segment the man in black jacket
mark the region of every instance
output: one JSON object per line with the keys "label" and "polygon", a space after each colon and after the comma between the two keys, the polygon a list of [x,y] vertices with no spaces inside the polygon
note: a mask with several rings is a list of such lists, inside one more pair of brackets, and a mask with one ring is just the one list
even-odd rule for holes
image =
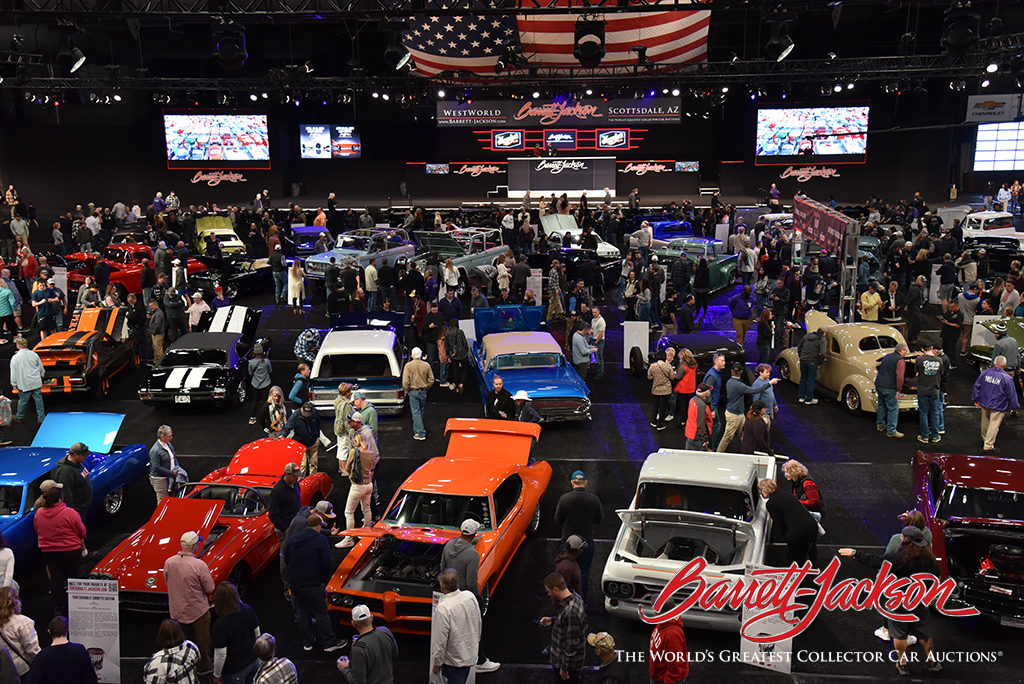
{"label": "man in black jacket", "polygon": [[816,541],[819,533],[818,524],[807,509],[793,494],[779,490],[776,481],[767,479],[759,482],[758,487],[762,496],[766,501],[766,507],[774,526],[781,534],[787,545],[787,564],[795,563],[800,565],[809,560],[813,566],[817,567],[817,556]]}
{"label": "man in black jacket", "polygon": [[922,275],[917,277],[910,287],[908,293],[906,300],[906,308],[908,323],[908,339],[910,343],[917,343],[921,328],[922,323],[921,318],[921,311],[926,299],[927,278]]}
{"label": "man in black jacket", "polygon": [[[422,273],[418,270],[415,262],[411,262],[402,280],[402,289],[404,290],[406,298],[405,307],[405,325],[411,325],[411,317],[414,308],[412,299],[410,292],[424,293],[425,280]],[[380,272],[378,269],[378,280],[380,276]]]}
{"label": "man in black jacket", "polygon": [[487,410],[487,418],[493,419],[516,420],[516,405],[510,392],[503,387],[503,379],[499,374],[493,377],[493,389],[488,393],[486,402]]}
{"label": "man in black jacket", "polygon": [[341,271],[336,262],[336,258],[332,256],[329,261],[329,263],[325,270],[325,285],[327,292],[334,292],[340,282],[340,275]]}
{"label": "man in black jacket", "polygon": [[153,289],[156,284],[156,272],[150,265],[149,258],[143,260],[143,266],[140,275],[140,284],[142,289],[143,301],[143,305],[147,307],[153,293]]}
{"label": "man in black jacket", "polygon": [[689,260],[682,256],[673,263],[671,270],[671,281],[675,291],[685,296],[689,291],[691,276],[691,270]]}
{"label": "man in black jacket", "polygon": [[282,433],[286,435],[295,431],[291,438],[303,445],[305,449],[301,470],[304,477],[318,472],[319,441],[321,436],[320,423],[320,417],[318,411],[312,403],[308,401],[302,405],[300,410],[295,411],[290,415]]}
{"label": "man in black jacket", "polygon": [[287,267],[280,243],[274,245],[274,250],[270,255],[268,261],[270,265],[275,285],[275,302],[281,304],[285,303],[285,298],[287,290]]}
{"label": "man in black jacket", "polygon": [[[283,549],[285,538],[289,525],[301,507],[301,496],[298,482],[301,478],[301,471],[299,465],[292,463],[285,464],[283,475],[275,485],[272,491],[269,504],[269,517],[275,528],[275,533],[279,542],[279,547]],[[282,552],[279,558],[280,573],[286,597],[290,597],[287,569]]]}
{"label": "man in black jacket", "polygon": [[445,325],[445,320],[439,312],[439,303],[433,300],[428,307],[428,313],[424,316],[421,337],[421,341],[425,348],[426,361],[431,365],[432,372],[436,375],[439,371],[439,358],[438,339]]}
{"label": "man in black jacket", "polygon": [[774,344],[775,348],[780,350],[785,348],[786,332],[786,324],[789,319],[790,297],[790,291],[785,285],[785,280],[780,277],[777,281],[777,287],[772,292],[769,297],[772,303],[772,311],[775,324],[775,333]]}
{"label": "man in black jacket", "polygon": [[51,474],[52,479],[63,486],[63,500],[68,507],[76,510],[84,521],[86,517],[86,511],[91,503],[93,496],[93,489],[89,477],[89,471],[84,467],[84,462],[90,451],[85,444],[78,442],[70,447],[67,455],[59,461]]}
{"label": "man in black jacket", "polygon": [[398,647],[394,635],[385,627],[373,627],[372,614],[367,606],[361,604],[354,607],[352,611],[352,623],[359,635],[352,647],[351,658],[339,658],[338,667],[347,684],[392,684],[394,680],[393,663],[398,657]]}
{"label": "man in black jacket", "polygon": [[585,599],[587,593],[589,570],[593,560],[595,527],[603,521],[603,509],[600,499],[595,495],[586,491],[587,479],[584,471],[578,470],[572,474],[571,484],[573,489],[560,497],[556,507],[555,524],[560,527],[562,544],[572,535],[579,535],[588,543],[578,560],[581,573],[582,596]]}
{"label": "man in black jacket", "polygon": [[800,368],[800,380],[798,394],[799,403],[815,404],[819,402],[814,396],[815,381],[818,369],[825,359],[827,348],[827,344],[824,327],[820,327],[815,331],[807,333],[801,340],[798,346],[798,352]]}
{"label": "man in black jacket", "polygon": [[[390,301],[391,305],[391,311],[397,311],[396,292],[396,272],[393,266],[389,265],[387,258],[383,258],[381,266],[377,268],[377,273],[379,293],[379,297],[381,302],[386,299]],[[383,308],[383,303],[380,307]]]}
{"label": "man in black jacket", "polygon": [[293,608],[302,638],[304,651],[312,651],[316,636],[319,636],[321,646],[325,652],[332,652],[343,648],[333,631],[328,613],[325,586],[332,576],[330,547],[328,540],[320,531],[322,520],[318,515],[310,515],[304,529],[287,538],[283,553],[291,588]]}

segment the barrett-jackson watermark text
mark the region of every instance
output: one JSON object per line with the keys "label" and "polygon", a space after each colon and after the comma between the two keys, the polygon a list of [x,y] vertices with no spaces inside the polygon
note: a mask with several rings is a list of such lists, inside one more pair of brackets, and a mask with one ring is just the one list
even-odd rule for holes
{"label": "barrett-jackson watermark text", "polygon": [[208,173],[198,172],[191,178],[191,183],[196,184],[205,182],[210,186],[214,186],[218,185],[222,182],[248,182],[242,173],[219,171],[206,172]]}

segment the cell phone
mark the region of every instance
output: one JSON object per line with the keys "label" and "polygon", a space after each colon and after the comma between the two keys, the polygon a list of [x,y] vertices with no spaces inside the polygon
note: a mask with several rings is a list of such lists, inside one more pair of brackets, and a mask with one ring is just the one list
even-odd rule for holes
{"label": "cell phone", "polygon": [[539,619],[533,619],[533,622],[540,625],[543,625],[542,620],[542,619],[537,618]]}

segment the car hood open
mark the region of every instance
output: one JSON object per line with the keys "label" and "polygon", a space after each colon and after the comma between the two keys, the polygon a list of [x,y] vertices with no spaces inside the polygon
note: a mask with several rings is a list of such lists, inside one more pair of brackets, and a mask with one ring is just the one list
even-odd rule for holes
{"label": "car hood open", "polygon": [[341,536],[376,539],[386,536],[391,536],[405,541],[438,544],[444,544],[448,541],[459,536],[459,530],[444,530],[424,528],[411,528],[380,526],[356,528],[340,532]]}
{"label": "car hood open", "polygon": [[713,527],[724,529],[730,529],[749,540],[756,537],[752,523],[716,515],[686,511],[663,509],[620,509],[615,512],[626,526],[635,531],[639,531],[646,524],[657,524],[661,522],[681,524],[704,528]]}

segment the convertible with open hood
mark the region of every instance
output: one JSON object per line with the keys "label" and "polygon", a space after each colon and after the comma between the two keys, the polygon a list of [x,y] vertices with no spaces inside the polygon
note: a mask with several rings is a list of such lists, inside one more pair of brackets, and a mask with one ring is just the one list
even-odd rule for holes
{"label": "convertible with open hood", "polygon": [[441,557],[445,543],[460,537],[461,524],[470,519],[480,524],[474,543],[456,551],[479,554],[478,589],[484,609],[526,534],[536,532],[540,522],[540,505],[551,477],[552,467],[546,462],[532,460],[540,430],[539,425],[509,421],[453,418],[446,423],[447,453],[421,464],[402,484],[380,520],[374,526],[348,530],[344,534],[358,539],[327,585],[329,609],[349,623],[353,606],[365,604],[374,616],[376,624],[384,624],[393,631],[420,634],[430,633],[433,593],[437,591]]}
{"label": "convertible with open hood", "polygon": [[[180,537],[191,530],[202,537],[197,556],[208,564],[215,584],[229,580],[243,593],[250,580],[256,577],[274,561],[279,551],[279,544],[269,514],[269,503],[272,490],[288,463],[300,463],[305,447],[293,440],[264,438],[241,447],[226,467],[217,469],[198,482],[180,485],[175,496],[163,498],[148,522],[111,551],[94,569],[92,577],[118,580],[121,607],[147,612],[167,613],[168,607],[167,589],[163,576],[164,561],[180,551]],[[332,485],[328,474],[316,473],[299,481],[302,505],[314,505],[329,495]]]}

